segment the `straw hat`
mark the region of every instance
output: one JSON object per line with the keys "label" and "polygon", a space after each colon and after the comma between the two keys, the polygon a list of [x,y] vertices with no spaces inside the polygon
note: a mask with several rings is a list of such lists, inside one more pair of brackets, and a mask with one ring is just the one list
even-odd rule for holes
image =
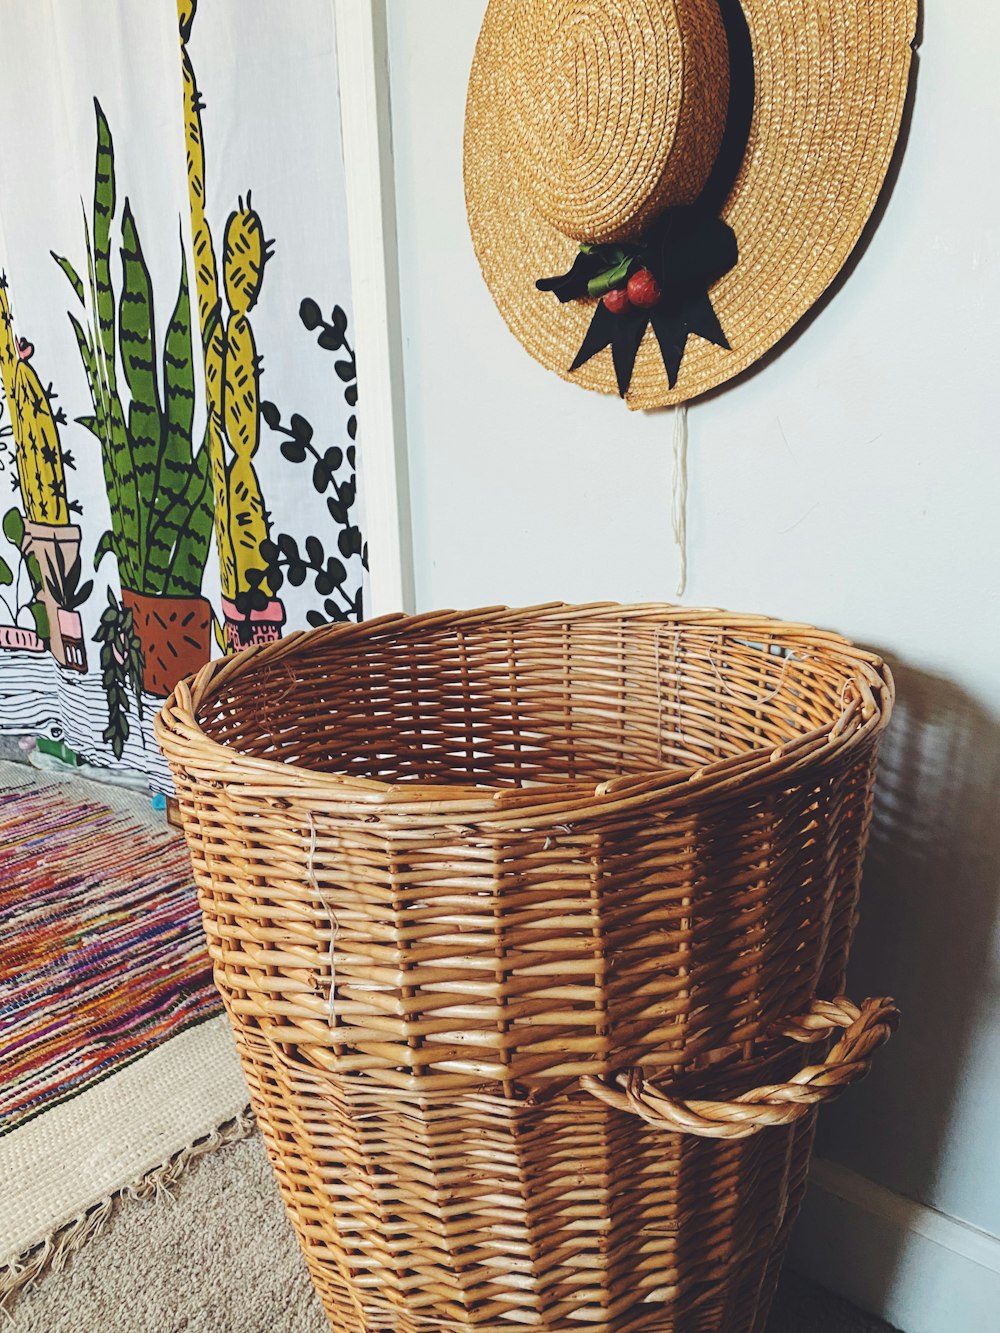
{"label": "straw hat", "polygon": [[626,386],[629,407],[653,407],[692,399],[748,368],[790,330],[834,279],[862,235],[889,168],[906,98],[918,0],[490,0],[475,53],[466,110],[464,167],[467,207],[475,251],[496,304],[513,333],[542,364],[583,387],[613,393]]}

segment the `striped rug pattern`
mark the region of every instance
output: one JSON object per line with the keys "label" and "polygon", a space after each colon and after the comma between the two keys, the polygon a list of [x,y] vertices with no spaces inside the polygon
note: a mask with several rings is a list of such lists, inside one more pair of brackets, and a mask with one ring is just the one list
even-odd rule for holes
{"label": "striped rug pattern", "polygon": [[153,830],[99,802],[80,799],[79,792],[32,785],[0,793],[0,1137],[112,1075],[171,1037],[222,1012],[212,981],[186,849],[170,829]]}

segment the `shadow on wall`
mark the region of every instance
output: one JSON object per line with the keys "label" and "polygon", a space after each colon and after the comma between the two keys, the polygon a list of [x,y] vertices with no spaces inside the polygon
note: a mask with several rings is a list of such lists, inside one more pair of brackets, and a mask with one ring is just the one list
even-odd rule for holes
{"label": "shadow on wall", "polygon": [[[875,1063],[867,1084],[821,1117],[817,1151],[906,1197],[941,1206],[937,1188],[960,1107],[961,1085],[975,1028],[995,1015],[998,984],[993,962],[993,941],[1000,910],[1000,722],[949,680],[893,663],[898,705],[883,743],[875,810],[848,989],[851,995],[894,994],[903,1013],[903,1026]],[[989,1144],[976,1154],[974,1145],[965,1145],[970,1159],[966,1174],[997,1170]],[[900,1255],[882,1255],[884,1293],[890,1293]],[[980,1197],[996,1196],[996,1182],[984,1181]]]}

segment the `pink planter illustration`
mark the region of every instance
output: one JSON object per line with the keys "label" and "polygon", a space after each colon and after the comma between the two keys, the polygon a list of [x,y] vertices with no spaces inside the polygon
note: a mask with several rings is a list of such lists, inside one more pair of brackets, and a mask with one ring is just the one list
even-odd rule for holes
{"label": "pink planter illustration", "polygon": [[40,653],[45,652],[45,643],[40,637],[35,630],[11,625],[0,625],[0,649],[12,649]]}
{"label": "pink planter illustration", "polygon": [[83,672],[87,671],[87,658],[81,617],[79,612],[58,608],[56,615],[63,653],[64,665]]}
{"label": "pink planter illustration", "polygon": [[234,652],[248,646],[275,641],[281,638],[281,633],[285,620],[285,610],[282,602],[275,598],[267,606],[259,610],[253,610],[246,614],[242,613],[230,599],[223,597],[222,604],[225,621],[225,631],[228,648]]}
{"label": "pink planter illustration", "polygon": [[85,597],[93,585],[68,586],[70,570],[79,575],[80,528],[73,524],[57,525],[27,521],[24,525],[25,535],[23,548],[26,554],[30,551],[37,559],[42,578],[42,586],[38,593],[48,615],[50,651],[59,663],[74,670],[87,672],[87,659],[80,615],[75,609],[67,609],[65,602],[72,604],[81,591]]}

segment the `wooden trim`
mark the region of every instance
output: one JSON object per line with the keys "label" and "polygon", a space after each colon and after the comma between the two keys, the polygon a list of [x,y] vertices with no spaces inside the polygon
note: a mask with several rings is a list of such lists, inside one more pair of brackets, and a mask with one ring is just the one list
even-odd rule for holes
{"label": "wooden trim", "polygon": [[996,1313],[1000,1308],[1000,1239],[963,1221],[887,1189],[831,1161],[818,1158],[812,1164],[809,1192],[791,1241],[789,1265],[907,1333],[982,1333],[996,1324]]}
{"label": "wooden trim", "polygon": [[413,561],[409,507],[394,180],[391,137],[386,0],[333,0],[335,12],[342,139],[347,199],[347,216],[359,389],[359,415],[362,494],[369,551],[370,574],[366,594],[366,616],[413,610]]}

